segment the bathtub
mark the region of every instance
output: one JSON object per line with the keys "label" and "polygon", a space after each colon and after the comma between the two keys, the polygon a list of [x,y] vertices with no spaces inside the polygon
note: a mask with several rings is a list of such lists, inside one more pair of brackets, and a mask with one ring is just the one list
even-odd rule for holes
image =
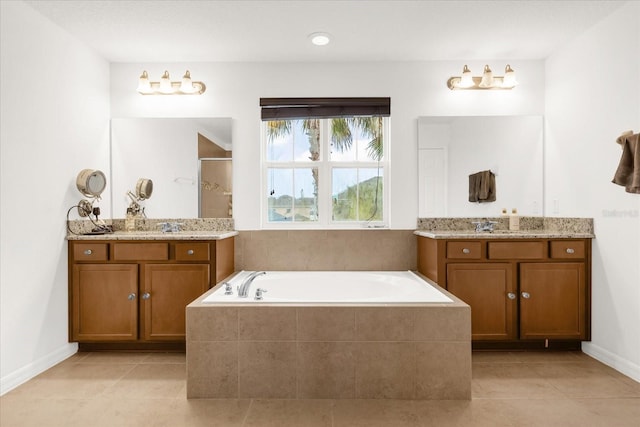
{"label": "bathtub", "polygon": [[[260,275],[253,280],[246,298],[238,297],[237,287],[253,272],[241,271],[228,281],[232,286],[233,295],[225,295],[225,287],[221,286],[201,301],[206,304],[217,303],[246,303],[254,301],[258,303],[325,303],[346,304],[355,303],[359,304],[374,303],[450,303],[454,301],[411,271],[269,271],[264,275]],[[263,299],[259,301],[254,300],[257,288],[264,289]]]}
{"label": "bathtub", "polygon": [[[224,295],[225,287],[222,282],[188,305],[186,309],[187,398],[274,399],[380,399],[467,400],[471,399],[471,308],[459,299],[411,272],[268,271],[254,280],[245,299],[237,297],[237,286],[252,272],[242,271],[229,278],[234,295]],[[259,302],[254,299],[257,288],[268,290]]]}

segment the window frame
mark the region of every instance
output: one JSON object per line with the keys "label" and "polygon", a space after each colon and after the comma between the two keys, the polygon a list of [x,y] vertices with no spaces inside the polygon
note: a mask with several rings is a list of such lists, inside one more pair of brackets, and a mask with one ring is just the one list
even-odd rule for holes
{"label": "window frame", "polygon": [[[261,146],[260,155],[261,178],[260,187],[261,194],[260,205],[261,229],[351,229],[374,228],[388,228],[390,223],[390,177],[391,173],[390,150],[390,117],[383,117],[383,158],[379,161],[331,161],[329,157],[330,147],[330,118],[320,118],[320,157],[318,161],[295,161],[279,162],[267,161],[267,121],[261,121],[260,142]],[[305,169],[318,168],[318,221],[269,221],[268,189],[268,171],[273,168],[290,169],[300,168]],[[382,173],[382,220],[337,221],[333,219],[333,196],[332,192],[333,184],[333,168],[346,168],[377,169],[379,166]]]}

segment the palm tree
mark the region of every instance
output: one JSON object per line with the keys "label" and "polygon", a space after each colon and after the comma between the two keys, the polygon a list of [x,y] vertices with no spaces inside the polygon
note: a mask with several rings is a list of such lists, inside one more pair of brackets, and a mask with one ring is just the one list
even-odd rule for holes
{"label": "palm tree", "polygon": [[[383,158],[383,142],[382,127],[383,121],[382,117],[351,117],[349,118],[331,118],[331,140],[338,151],[343,152],[349,150],[353,143],[352,128],[358,128],[364,137],[371,138],[367,144],[367,155],[378,162]],[[309,160],[316,161],[320,158],[320,120],[309,118],[302,121],[303,130],[309,139]],[[276,139],[292,133],[292,120],[275,120],[266,122],[268,143],[272,143]],[[313,167],[312,172],[314,195],[316,202],[316,212],[317,210],[318,178],[318,169]],[[375,206],[377,206],[378,193],[376,184]],[[375,210],[370,218],[375,217]]]}

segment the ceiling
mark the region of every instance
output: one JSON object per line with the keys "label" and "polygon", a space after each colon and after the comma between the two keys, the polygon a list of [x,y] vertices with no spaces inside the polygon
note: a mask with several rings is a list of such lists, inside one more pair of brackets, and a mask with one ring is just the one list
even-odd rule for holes
{"label": "ceiling", "polygon": [[[265,61],[290,62],[463,60],[511,59],[533,60],[546,58],[559,47],[597,23],[622,5],[624,1],[438,1],[368,0],[232,1],[107,1],[42,0],[25,2],[91,47],[110,62],[170,62]],[[320,31],[332,34],[331,44],[322,47],[314,46],[308,40],[308,34]]]}

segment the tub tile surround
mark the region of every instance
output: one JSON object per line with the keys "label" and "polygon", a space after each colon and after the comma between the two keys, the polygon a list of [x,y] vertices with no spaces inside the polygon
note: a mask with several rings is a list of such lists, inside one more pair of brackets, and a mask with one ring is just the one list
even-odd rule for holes
{"label": "tub tile surround", "polygon": [[236,271],[247,270],[297,271],[302,270],[332,271],[337,270],[371,271],[396,271],[417,270],[416,255],[417,248],[416,239],[413,234],[415,230],[386,230],[364,229],[362,230],[277,230],[239,231],[235,246],[235,263]]}
{"label": "tub tile surround", "polygon": [[199,303],[204,296],[187,306],[187,397],[192,398],[380,399],[470,399],[471,389],[470,308],[458,300],[451,304],[416,304],[400,307],[378,306],[286,306],[274,304],[257,306],[215,306]]}

